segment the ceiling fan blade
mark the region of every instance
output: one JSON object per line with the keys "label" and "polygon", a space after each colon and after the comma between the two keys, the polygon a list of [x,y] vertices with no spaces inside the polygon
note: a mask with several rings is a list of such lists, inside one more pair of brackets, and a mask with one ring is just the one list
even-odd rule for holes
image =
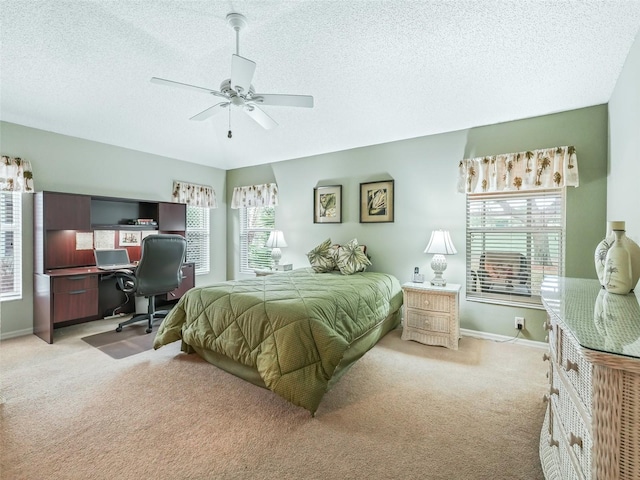
{"label": "ceiling fan blade", "polygon": [[261,105],[278,106],[300,107],[311,108],[314,106],[314,101],[313,96],[305,95],[272,94],[254,94],[250,100]]}
{"label": "ceiling fan blade", "polygon": [[247,94],[249,91],[256,66],[256,63],[250,60],[233,53],[232,58],[231,81],[231,87],[237,92]]}
{"label": "ceiling fan blade", "polygon": [[207,93],[216,96],[224,98],[228,98],[226,95],[218,91],[203,87],[196,86],[179,82],[174,81],[156,77],[152,77],[150,81],[153,83],[163,85],[182,88],[194,91],[198,91],[203,93]]}
{"label": "ceiling fan blade", "polygon": [[222,102],[206,109],[190,118],[190,120],[195,120],[202,121],[207,119],[218,113],[223,109],[229,106],[229,102]]}
{"label": "ceiling fan blade", "polygon": [[254,105],[248,105],[244,108],[244,112],[260,125],[267,130],[269,130],[279,125],[273,119],[262,110],[258,107]]}

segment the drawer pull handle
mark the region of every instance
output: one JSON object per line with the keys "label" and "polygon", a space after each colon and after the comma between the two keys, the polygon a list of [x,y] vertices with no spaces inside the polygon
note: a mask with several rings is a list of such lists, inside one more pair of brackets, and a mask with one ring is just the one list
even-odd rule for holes
{"label": "drawer pull handle", "polygon": [[550,322],[546,321],[543,324],[543,328],[546,330],[552,330],[552,326]]}
{"label": "drawer pull handle", "polygon": [[572,360],[567,359],[565,365],[565,370],[567,371],[574,370],[577,374],[578,370],[578,366],[577,363],[570,361]]}
{"label": "drawer pull handle", "polygon": [[550,389],[550,395],[559,395],[559,389],[551,386]]}
{"label": "drawer pull handle", "polygon": [[74,295],[86,293],[87,290],[75,290],[77,291],[71,291],[67,293],[70,295]]}
{"label": "drawer pull handle", "polygon": [[425,306],[429,306],[430,305],[430,301],[429,300],[425,300],[424,302]]}
{"label": "drawer pull handle", "polygon": [[428,320],[425,320],[424,324],[425,328],[430,328],[431,324],[432,323]]}
{"label": "drawer pull handle", "polygon": [[578,445],[582,450],[583,444],[582,440],[581,438],[576,436],[572,433],[570,435],[569,442],[570,446]]}
{"label": "drawer pull handle", "polygon": [[557,440],[553,440],[553,438],[550,438],[549,442],[549,446],[552,447],[559,447],[559,442]]}
{"label": "drawer pull handle", "polygon": [[543,361],[547,361],[550,360],[550,355],[548,353],[544,353],[542,357]]}
{"label": "drawer pull handle", "polygon": [[83,280],[87,278],[87,275],[79,275],[77,276],[70,276],[66,278],[69,280]]}

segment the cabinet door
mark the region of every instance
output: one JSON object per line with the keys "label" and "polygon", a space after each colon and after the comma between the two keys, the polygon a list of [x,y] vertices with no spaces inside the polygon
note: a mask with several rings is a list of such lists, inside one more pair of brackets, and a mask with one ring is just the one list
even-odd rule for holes
{"label": "cabinet door", "polygon": [[44,200],[43,202],[44,214],[43,218],[45,230],[82,230],[86,231],[91,230],[90,217],[91,197],[83,195],[49,192],[44,192]]}
{"label": "cabinet door", "polygon": [[186,231],[186,204],[163,202],[158,203],[158,229],[161,231],[182,232]]}

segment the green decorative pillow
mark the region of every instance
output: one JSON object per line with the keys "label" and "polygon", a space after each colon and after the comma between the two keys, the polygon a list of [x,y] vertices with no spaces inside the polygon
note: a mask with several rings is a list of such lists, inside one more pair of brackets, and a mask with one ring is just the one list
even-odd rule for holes
{"label": "green decorative pillow", "polygon": [[336,265],[333,253],[334,249],[331,243],[331,239],[329,238],[307,253],[307,256],[314,271],[318,273],[324,273],[332,271]]}
{"label": "green decorative pillow", "polygon": [[357,239],[354,239],[349,242],[341,246],[336,252],[335,262],[343,275],[348,275],[364,271],[371,263],[361,248],[358,244]]}

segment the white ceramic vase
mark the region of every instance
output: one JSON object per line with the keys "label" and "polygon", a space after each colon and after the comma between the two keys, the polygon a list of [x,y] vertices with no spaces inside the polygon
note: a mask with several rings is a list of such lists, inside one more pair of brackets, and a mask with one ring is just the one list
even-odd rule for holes
{"label": "white ceramic vase", "polygon": [[615,238],[613,244],[607,253],[605,261],[605,282],[604,286],[608,293],[623,294],[628,294],[632,289],[631,264],[631,256],[621,241],[624,231],[622,230],[614,230]]}
{"label": "white ceramic vase", "polygon": [[607,223],[607,236],[598,245],[595,250],[594,259],[597,276],[601,285],[605,288],[605,262],[607,253],[613,244],[615,239],[614,229],[622,231],[620,243],[625,246],[631,257],[631,292],[635,288],[640,278],[640,246],[635,242],[625,235],[625,221],[611,221]]}

